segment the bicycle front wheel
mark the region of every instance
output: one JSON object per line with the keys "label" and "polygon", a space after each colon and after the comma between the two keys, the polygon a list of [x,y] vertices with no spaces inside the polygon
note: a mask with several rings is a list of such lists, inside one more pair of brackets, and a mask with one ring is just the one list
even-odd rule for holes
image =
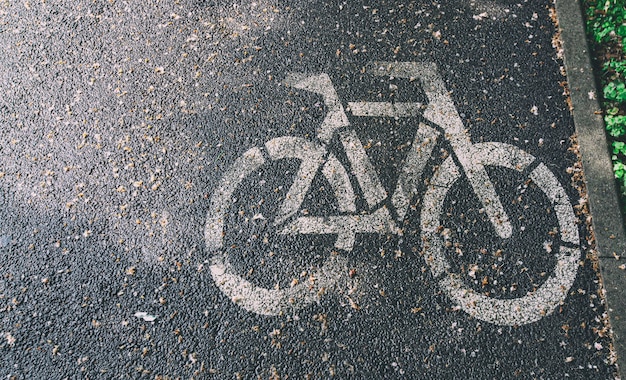
{"label": "bicycle front wheel", "polygon": [[576,216],[565,190],[551,171],[531,155],[514,146],[502,143],[490,142],[473,145],[472,158],[484,165],[514,228],[513,236],[504,240],[498,237],[491,221],[484,211],[483,206],[474,194],[467,194],[467,189],[471,187],[452,157],[447,158],[434,174],[424,198],[420,221],[424,255],[433,275],[446,295],[461,309],[475,318],[498,325],[521,325],[535,322],[554,312],[557,306],[564,302],[576,276],[581,254]]}

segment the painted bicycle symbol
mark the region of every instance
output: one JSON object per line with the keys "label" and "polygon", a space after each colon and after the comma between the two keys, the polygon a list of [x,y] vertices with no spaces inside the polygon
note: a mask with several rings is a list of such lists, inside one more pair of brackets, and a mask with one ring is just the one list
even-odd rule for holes
{"label": "painted bicycle symbol", "polygon": [[[388,196],[355,130],[351,128],[346,112],[328,75],[289,74],[283,83],[294,88],[312,92],[323,97],[327,115],[316,131],[316,139],[286,136],[271,139],[262,148],[253,147],[240,156],[225,174],[212,194],[204,233],[207,247],[212,253],[210,270],[214,281],[221,291],[239,306],[251,312],[266,315],[279,315],[299,309],[319,300],[321,289],[332,289],[338,275],[334,257],[329,257],[314,276],[315,281],[299,283],[288,287],[262,287],[247,280],[233,269],[224,242],[225,224],[237,191],[246,191],[239,187],[245,179],[271,162],[284,159],[296,159],[299,163],[299,168],[279,209],[271,222],[277,234],[294,236],[311,235],[333,236],[336,250],[352,251],[357,234],[402,234],[401,225],[409,210],[411,200],[419,195],[417,189],[438,139],[445,137],[453,151],[434,172],[422,197],[420,216],[420,229],[423,256],[443,293],[463,311],[478,319],[500,325],[520,325],[534,322],[550,314],[565,300],[577,274],[578,261],[581,255],[575,214],[566,192],[552,172],[530,154],[513,145],[497,142],[472,143],[460,117],[434,64],[413,62],[375,62],[368,66],[366,73],[376,76],[407,78],[422,88],[428,101],[425,105],[413,102],[349,102],[347,108],[353,117],[385,117],[400,118],[421,115],[425,120],[420,122],[399,174],[395,191]],[[532,182],[549,202],[556,216],[558,248],[551,253],[555,264],[542,283],[533,290],[514,298],[499,298],[479,292],[463,280],[444,253],[447,242],[441,228],[445,202],[451,188],[462,178],[468,182],[467,191],[473,191],[497,236],[505,241],[515,234],[524,234],[524,230],[516,231],[487,172],[486,167],[504,168],[524,176],[527,183]],[[299,212],[314,177],[321,173],[330,185],[337,203],[338,216],[310,216]],[[346,169],[347,165],[370,211],[357,213],[354,187]],[[329,143],[335,138],[339,141],[349,165],[342,164],[335,152],[329,151]],[[546,255],[545,251],[536,254]]]}

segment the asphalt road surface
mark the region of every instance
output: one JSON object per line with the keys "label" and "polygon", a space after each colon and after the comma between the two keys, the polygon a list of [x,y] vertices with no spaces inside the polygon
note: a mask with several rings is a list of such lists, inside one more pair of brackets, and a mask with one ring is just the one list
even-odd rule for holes
{"label": "asphalt road surface", "polygon": [[0,1],[0,378],[118,378],[495,378],[614,378],[616,369],[588,224],[589,220],[551,1],[381,1],[235,2],[182,0],[170,1]]}

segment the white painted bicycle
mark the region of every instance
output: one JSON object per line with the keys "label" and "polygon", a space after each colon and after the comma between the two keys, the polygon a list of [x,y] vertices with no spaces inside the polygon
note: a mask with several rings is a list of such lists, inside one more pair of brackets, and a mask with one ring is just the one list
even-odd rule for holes
{"label": "white painted bicycle", "polygon": [[[317,140],[286,136],[272,139],[263,148],[255,147],[245,152],[224,175],[211,197],[204,234],[207,246],[212,253],[210,269],[213,279],[221,291],[239,306],[251,312],[266,315],[279,315],[296,310],[318,300],[324,289],[332,289],[341,269],[334,254],[330,256],[311,280],[282,287],[264,287],[253,284],[235,271],[224,243],[225,223],[233,207],[234,195],[244,180],[263,166],[282,159],[297,159],[300,166],[272,223],[278,234],[294,236],[307,235],[337,236],[333,246],[338,250],[351,251],[357,234],[403,234],[399,226],[409,211],[411,200],[417,195],[423,172],[439,137],[445,136],[453,151],[434,172],[422,198],[420,220],[422,253],[441,289],[460,308],[473,317],[498,325],[520,325],[534,322],[550,314],[565,300],[577,274],[578,261],[581,256],[577,223],[573,208],[564,189],[551,171],[531,155],[515,146],[498,142],[472,143],[434,64],[413,62],[376,62],[369,65],[366,72],[373,75],[409,79],[422,86],[428,101],[426,105],[410,102],[351,102],[346,109],[355,117],[413,117],[422,114],[425,121],[420,123],[399,175],[395,191],[388,196],[355,131],[351,128],[343,106],[328,75],[289,74],[284,81],[286,85],[323,96],[327,114],[317,130]],[[538,255],[553,255],[555,266],[540,285],[516,298],[498,298],[475,289],[453,267],[445,252],[450,243],[442,224],[445,202],[451,188],[462,178],[469,183],[498,237],[504,241],[516,233],[485,167],[501,167],[524,174],[526,184],[533,183],[551,204],[558,228],[552,234],[558,242],[557,250],[546,249]],[[339,212],[336,216],[303,216],[301,206],[314,178],[320,171],[332,188]],[[370,211],[366,214],[356,212],[355,193],[347,171],[336,155],[327,150],[329,142],[337,135],[344,150],[353,176]]]}

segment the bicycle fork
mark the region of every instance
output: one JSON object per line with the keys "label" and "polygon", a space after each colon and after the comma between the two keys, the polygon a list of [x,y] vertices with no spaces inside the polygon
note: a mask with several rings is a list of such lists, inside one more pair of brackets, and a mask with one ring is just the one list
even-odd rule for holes
{"label": "bicycle fork", "polygon": [[[428,103],[423,115],[426,119],[443,129],[446,138],[450,143],[473,189],[483,206],[497,234],[503,239],[508,238],[512,235],[512,226],[481,160],[481,155],[476,152],[468,134],[441,77],[438,75],[435,63],[401,62],[372,62],[369,69],[374,75],[407,78],[411,80],[419,79],[422,83],[424,91],[428,99]],[[424,165],[420,158],[415,158],[420,165],[419,176]],[[411,162],[412,157],[407,157],[407,165],[417,165]],[[414,142],[419,142],[420,130]],[[429,128],[424,125],[420,125],[420,129]]]}

